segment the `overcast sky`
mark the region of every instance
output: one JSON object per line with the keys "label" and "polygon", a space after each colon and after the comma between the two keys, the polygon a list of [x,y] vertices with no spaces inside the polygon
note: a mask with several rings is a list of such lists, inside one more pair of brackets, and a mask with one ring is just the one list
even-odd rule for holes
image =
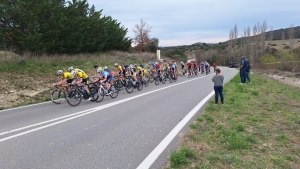
{"label": "overcast sky", "polygon": [[128,29],[127,37],[133,38],[134,34],[132,30],[136,24],[139,24],[142,18],[148,25],[152,27],[150,34],[150,38],[158,38],[160,42],[158,46],[167,46],[190,45],[197,42],[216,43],[228,40],[230,30],[237,24],[240,36],[244,32],[244,28],[250,27],[252,32],[253,26],[257,23],[261,24],[266,20],[268,27],[268,32],[272,25],[273,29],[288,28],[292,23],[295,26],[300,26],[300,0],[87,0],[90,6],[94,5],[97,11],[103,9],[102,14],[111,17],[121,23],[121,25]]}

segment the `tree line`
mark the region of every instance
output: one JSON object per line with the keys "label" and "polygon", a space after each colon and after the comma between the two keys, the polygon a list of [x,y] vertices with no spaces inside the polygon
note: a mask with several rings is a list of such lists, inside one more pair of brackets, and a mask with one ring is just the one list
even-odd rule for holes
{"label": "tree line", "polygon": [[94,5],[90,7],[86,0],[74,0],[66,2],[65,0],[6,0],[0,2],[0,49],[5,50],[11,50],[19,53],[26,52],[30,52],[38,54],[44,53],[51,54],[57,54],[62,53],[66,54],[87,53],[92,53],[100,51],[118,50],[125,51],[130,50],[133,39],[126,37],[128,30],[122,26],[118,21],[109,16],[102,16],[102,10],[96,12]]}

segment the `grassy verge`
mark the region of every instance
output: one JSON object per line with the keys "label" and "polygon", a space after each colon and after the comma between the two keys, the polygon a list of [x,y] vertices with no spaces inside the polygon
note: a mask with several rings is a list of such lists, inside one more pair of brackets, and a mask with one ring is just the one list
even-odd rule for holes
{"label": "grassy verge", "polygon": [[225,101],[225,105],[214,105],[214,98],[210,100],[207,106],[194,123],[190,125],[191,129],[183,139],[180,148],[171,154],[169,165],[164,168],[172,169],[171,168],[244,168],[300,168],[300,89],[287,86],[270,78],[260,75],[253,74],[252,79],[252,84],[240,85],[238,75],[224,86]]}

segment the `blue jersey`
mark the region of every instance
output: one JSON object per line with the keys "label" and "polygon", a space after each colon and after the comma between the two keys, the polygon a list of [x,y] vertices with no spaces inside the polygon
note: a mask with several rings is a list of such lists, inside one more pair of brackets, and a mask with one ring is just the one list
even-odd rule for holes
{"label": "blue jersey", "polygon": [[103,78],[107,78],[107,79],[112,77],[112,76],[109,72],[105,71],[103,71],[102,74]]}

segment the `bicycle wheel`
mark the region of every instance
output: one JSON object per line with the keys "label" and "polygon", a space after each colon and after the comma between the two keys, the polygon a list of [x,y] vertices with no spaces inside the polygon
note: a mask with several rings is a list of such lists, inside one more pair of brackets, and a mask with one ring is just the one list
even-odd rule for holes
{"label": "bicycle wheel", "polygon": [[97,103],[101,102],[104,98],[104,94],[105,96],[104,91],[101,87],[99,87],[96,94],[95,93],[94,98]]}
{"label": "bicycle wheel", "polygon": [[110,97],[114,99],[115,98],[118,96],[119,92],[119,90],[117,90],[113,85],[110,90],[111,90],[110,93]]}
{"label": "bicycle wheel", "polygon": [[65,92],[64,91],[60,89],[57,89],[52,92],[50,97],[51,97],[52,102],[56,104],[60,104],[64,102],[66,98]]}
{"label": "bicycle wheel", "polygon": [[160,81],[160,80],[159,76],[156,76],[155,80],[155,84],[158,85]]}
{"label": "bicycle wheel", "polygon": [[141,82],[140,79],[136,85],[137,85],[137,90],[140,91],[142,90],[143,86],[142,80]]}
{"label": "bicycle wheel", "polygon": [[130,80],[129,83],[128,81],[125,87],[125,88],[128,93],[132,93],[134,89],[134,86],[132,82]]}
{"label": "bicycle wheel", "polygon": [[96,87],[91,87],[89,88],[90,94],[90,95],[92,98],[93,99],[89,101],[95,101],[94,96],[97,95],[97,91]]}
{"label": "bicycle wheel", "polygon": [[166,76],[163,75],[162,78],[162,82],[163,84],[167,81]]}
{"label": "bicycle wheel", "polygon": [[121,81],[119,80],[118,80],[114,82],[114,85],[117,90],[121,91],[123,89],[123,85]]}
{"label": "bicycle wheel", "polygon": [[151,83],[155,80],[153,75],[150,75],[149,78],[149,82]]}
{"label": "bicycle wheel", "polygon": [[146,88],[149,84],[149,77],[147,76],[145,76],[143,82],[143,86],[144,84]]}
{"label": "bicycle wheel", "polygon": [[67,101],[69,105],[75,107],[73,106],[78,106],[81,102],[82,98],[82,95],[80,91],[78,90],[70,90],[68,93],[66,99],[67,97]]}

